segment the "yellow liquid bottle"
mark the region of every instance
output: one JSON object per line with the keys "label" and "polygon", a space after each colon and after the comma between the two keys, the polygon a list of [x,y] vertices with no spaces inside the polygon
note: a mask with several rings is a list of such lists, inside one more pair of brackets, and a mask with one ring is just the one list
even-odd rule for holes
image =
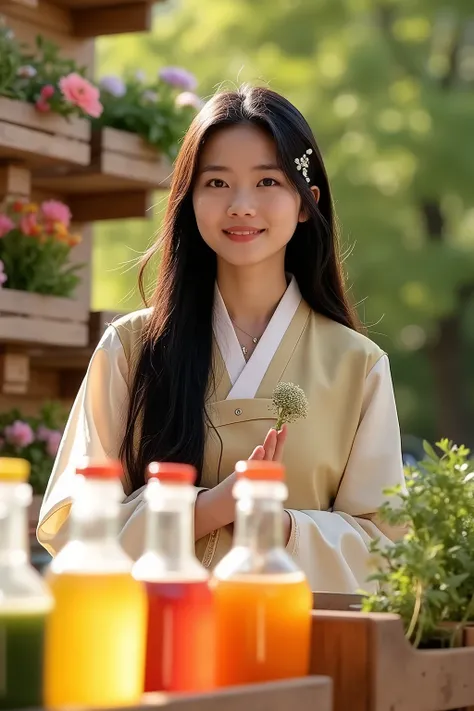
{"label": "yellow liquid bottle", "polygon": [[91,464],[77,470],[77,491],[70,514],[71,533],[69,542],[50,565],[46,578],[55,601],[54,611],[50,616],[46,625],[44,686],[45,706],[51,708],[87,706],[96,707],[116,707],[139,704],[143,693],[147,605],[144,587],[131,576],[132,562],[118,544],[117,527],[119,504],[124,495],[120,482],[120,468],[114,461],[100,464]]}
{"label": "yellow liquid bottle", "polygon": [[286,552],[283,543],[282,503],[287,497],[283,467],[275,462],[246,461],[237,463],[236,470],[238,479],[233,492],[237,500],[233,547],[215,568],[212,583],[215,599],[217,638],[217,685],[222,686],[254,683],[305,676],[309,670],[312,594],[305,576]]}

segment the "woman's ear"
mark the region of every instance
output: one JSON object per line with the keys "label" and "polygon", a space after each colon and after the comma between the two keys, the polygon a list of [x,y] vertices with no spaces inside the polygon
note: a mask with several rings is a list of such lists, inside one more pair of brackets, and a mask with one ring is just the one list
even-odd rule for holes
{"label": "woman's ear", "polygon": [[[320,191],[319,187],[315,186],[311,186],[311,192],[312,192],[315,199],[316,203],[318,203],[320,198]],[[300,213],[298,221],[301,222],[306,222],[309,218],[309,217],[306,213],[306,212],[303,207]]]}

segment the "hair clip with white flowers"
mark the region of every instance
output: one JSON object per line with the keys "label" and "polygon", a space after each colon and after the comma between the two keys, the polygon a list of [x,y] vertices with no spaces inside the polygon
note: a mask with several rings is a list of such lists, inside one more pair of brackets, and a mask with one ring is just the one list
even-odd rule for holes
{"label": "hair clip with white flowers", "polygon": [[309,160],[308,156],[310,156],[313,152],[311,148],[307,149],[301,158],[296,158],[295,161],[297,170],[302,172],[303,177],[305,178],[306,182],[310,183],[310,179],[308,176]]}

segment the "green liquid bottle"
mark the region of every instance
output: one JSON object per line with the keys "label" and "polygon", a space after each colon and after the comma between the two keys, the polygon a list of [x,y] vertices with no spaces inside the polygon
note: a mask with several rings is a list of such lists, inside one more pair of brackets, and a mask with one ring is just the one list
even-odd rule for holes
{"label": "green liquid bottle", "polygon": [[46,618],[52,608],[53,602],[46,585],[39,574],[31,565],[29,559],[27,512],[32,496],[31,486],[27,483],[30,467],[28,461],[12,458],[0,458],[0,709],[13,709],[43,705],[43,674],[44,630]]}

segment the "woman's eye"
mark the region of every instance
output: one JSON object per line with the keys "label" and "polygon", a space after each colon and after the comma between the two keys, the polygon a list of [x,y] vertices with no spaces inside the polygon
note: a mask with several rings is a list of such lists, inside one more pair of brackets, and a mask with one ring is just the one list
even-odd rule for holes
{"label": "woman's eye", "polygon": [[210,187],[219,188],[226,187],[226,182],[221,179],[213,179],[209,181],[207,185]]}
{"label": "woman's eye", "polygon": [[259,186],[267,187],[271,187],[274,185],[278,185],[278,183],[275,179],[271,178],[265,178],[260,181]]}

